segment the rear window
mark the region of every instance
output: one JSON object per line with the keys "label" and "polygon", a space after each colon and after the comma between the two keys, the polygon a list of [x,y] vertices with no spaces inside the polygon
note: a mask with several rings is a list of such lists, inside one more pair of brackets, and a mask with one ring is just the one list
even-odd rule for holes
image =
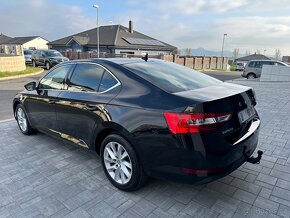
{"label": "rear window", "polygon": [[184,91],[197,89],[210,86],[216,85],[222,83],[221,81],[189,68],[172,63],[164,61],[149,61],[147,62],[142,62],[125,64],[124,66],[133,72],[154,85],[170,93],[180,92]]}
{"label": "rear window", "polygon": [[24,55],[31,55],[32,53],[32,51],[28,50],[24,50]]}

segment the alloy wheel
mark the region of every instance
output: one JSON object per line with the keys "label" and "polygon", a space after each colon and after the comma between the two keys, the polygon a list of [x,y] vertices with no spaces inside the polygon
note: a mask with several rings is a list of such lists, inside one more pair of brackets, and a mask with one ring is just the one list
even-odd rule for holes
{"label": "alloy wheel", "polygon": [[255,75],[251,74],[250,74],[246,77],[249,79],[255,79]]}
{"label": "alloy wheel", "polygon": [[27,131],[27,119],[25,113],[22,108],[18,108],[17,113],[17,121],[19,125],[19,126],[23,132]]}
{"label": "alloy wheel", "polygon": [[119,184],[123,185],[128,183],[130,180],[132,176],[132,163],[129,155],[125,148],[119,143],[115,142],[110,142],[105,146],[104,153],[104,161],[105,167],[108,173],[113,180]]}

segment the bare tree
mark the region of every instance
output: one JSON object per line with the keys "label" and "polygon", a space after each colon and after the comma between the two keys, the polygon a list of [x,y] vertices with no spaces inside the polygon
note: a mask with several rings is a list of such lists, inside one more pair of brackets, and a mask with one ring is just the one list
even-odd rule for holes
{"label": "bare tree", "polygon": [[275,59],[280,60],[281,60],[281,55],[282,57],[280,49],[276,49],[275,52]]}
{"label": "bare tree", "polygon": [[246,53],[246,55],[251,55],[251,51],[249,50],[247,50]]}
{"label": "bare tree", "polygon": [[191,48],[186,48],[185,53],[186,51],[186,56],[191,56],[192,55],[191,52],[192,51]]}
{"label": "bare tree", "polygon": [[238,58],[239,56],[239,49],[237,48],[235,48],[233,52],[233,58],[234,60]]}

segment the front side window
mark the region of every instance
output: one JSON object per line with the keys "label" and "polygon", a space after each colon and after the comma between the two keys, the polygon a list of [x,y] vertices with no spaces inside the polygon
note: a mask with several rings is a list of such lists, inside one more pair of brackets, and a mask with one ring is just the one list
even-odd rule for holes
{"label": "front side window", "polygon": [[255,67],[256,62],[253,61],[249,63],[248,67]]}
{"label": "front side window", "polygon": [[61,66],[53,70],[43,78],[41,80],[38,87],[40,89],[56,89],[60,90],[63,89],[63,86],[65,78],[67,74],[70,70],[72,66],[73,65],[69,64],[67,65]]}
{"label": "front side window", "polygon": [[68,90],[75,91],[98,91],[99,86],[104,72],[104,68],[94,64],[93,64],[82,63],[77,65],[70,80]]}

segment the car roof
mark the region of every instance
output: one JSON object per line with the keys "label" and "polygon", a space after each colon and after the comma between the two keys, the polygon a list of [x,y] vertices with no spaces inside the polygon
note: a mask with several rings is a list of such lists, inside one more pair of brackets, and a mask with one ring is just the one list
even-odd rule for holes
{"label": "car roof", "polygon": [[[141,58],[93,58],[89,59],[80,59],[72,60],[69,62],[74,63],[90,62],[99,63],[114,63],[119,65],[123,65],[135,63],[143,63],[146,61]],[[149,63],[155,63],[157,62],[164,61],[159,59],[153,58],[152,58],[147,61]]]}
{"label": "car roof", "polygon": [[271,62],[278,62],[283,63],[283,62],[276,60],[252,60],[248,62],[260,61]]}

